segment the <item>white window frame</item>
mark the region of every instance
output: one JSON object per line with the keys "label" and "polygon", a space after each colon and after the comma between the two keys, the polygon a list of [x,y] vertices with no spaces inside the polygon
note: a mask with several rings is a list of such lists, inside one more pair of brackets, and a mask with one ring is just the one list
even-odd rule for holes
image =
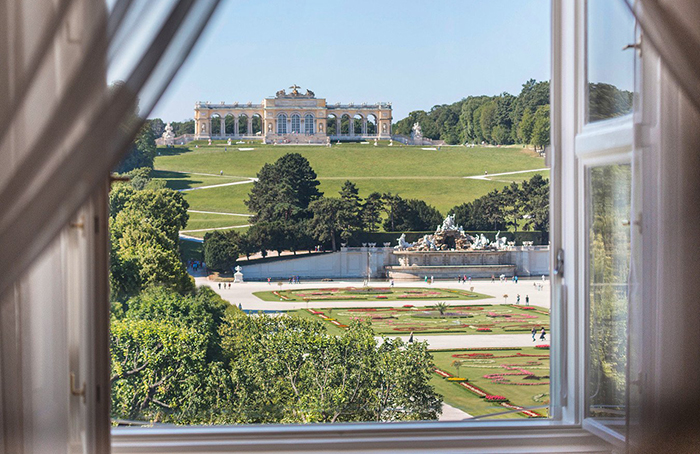
{"label": "white window frame", "polygon": [[304,117],[304,130],[305,134],[314,134],[315,118],[313,114],[309,113],[307,113]]}
{"label": "white window frame", "polygon": [[300,134],[301,132],[301,116],[297,113],[295,113],[291,115],[291,133],[295,133]]}
{"label": "white window frame", "polygon": [[277,117],[277,125],[276,130],[277,128],[277,134],[287,134],[287,115],[284,113],[280,113]]}
{"label": "white window frame", "polygon": [[[551,275],[552,300],[551,321],[551,375],[558,378],[552,381],[550,393],[550,418],[545,420],[494,420],[486,419],[446,422],[357,423],[296,425],[264,425],[152,428],[114,428],[112,432],[114,453],[159,452],[218,452],[224,450],[267,452],[331,452],[339,449],[364,452],[409,451],[424,452],[442,450],[465,452],[502,452],[523,451],[554,452],[609,451],[620,441],[588,423],[583,424],[584,393],[585,299],[581,292],[585,285],[581,269],[580,221],[584,219],[577,196],[581,193],[583,181],[579,159],[594,159],[595,152],[585,150],[601,148],[594,141],[612,137],[627,143],[628,119],[622,119],[624,133],[612,128],[609,137],[592,128],[611,128],[611,123],[583,126],[584,100],[578,83],[583,75],[580,57],[585,48],[580,39],[584,17],[583,0],[552,0],[552,70],[551,91],[552,147],[547,151],[552,181],[550,196],[550,256],[552,267],[559,272]],[[566,268],[557,259],[565,259]]]}

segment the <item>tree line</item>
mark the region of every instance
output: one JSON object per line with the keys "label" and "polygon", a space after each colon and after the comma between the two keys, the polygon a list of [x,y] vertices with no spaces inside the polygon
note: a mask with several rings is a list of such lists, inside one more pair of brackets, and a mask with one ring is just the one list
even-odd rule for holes
{"label": "tree line", "polygon": [[506,92],[496,96],[470,96],[451,104],[436,105],[429,112],[419,111],[411,112],[405,119],[398,121],[392,129],[397,134],[409,135],[414,122],[420,123],[424,137],[436,140],[440,139],[449,144],[471,143],[478,144],[483,142],[496,145],[501,145],[517,143],[528,144],[541,148],[549,144],[549,82],[531,79],[524,83],[517,97]]}
{"label": "tree line", "polygon": [[[375,232],[382,228],[386,231],[419,231],[434,230],[444,219],[443,214],[423,200],[405,199],[398,194],[373,192],[365,198],[360,197],[358,187],[349,180],[344,183],[337,197],[326,196],[319,191],[317,176],[307,159],[297,153],[283,155],[277,162],[265,164],[261,169],[245,203],[253,214],[251,219],[254,224],[245,233],[213,231],[204,236],[204,259],[211,269],[225,271],[233,268],[239,255],[251,256],[259,251],[264,257],[269,249],[276,252],[310,250],[320,244],[334,251],[360,233]],[[456,206],[450,211],[466,230],[534,230],[548,231],[548,204],[549,183],[538,173],[531,179],[520,184],[514,183],[500,191],[496,190],[472,202]]]}

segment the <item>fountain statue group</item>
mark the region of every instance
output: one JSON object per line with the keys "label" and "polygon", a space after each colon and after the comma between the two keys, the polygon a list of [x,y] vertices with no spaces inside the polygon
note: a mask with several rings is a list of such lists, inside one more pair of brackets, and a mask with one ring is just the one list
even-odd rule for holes
{"label": "fountain statue group", "polygon": [[500,229],[497,233],[494,240],[490,241],[483,233],[479,235],[473,236],[465,233],[462,227],[456,224],[454,215],[448,215],[444,220],[442,224],[437,226],[435,233],[431,235],[425,235],[414,243],[407,242],[405,232],[398,240],[398,245],[393,248],[397,250],[414,251],[476,250],[504,250],[507,246],[507,237],[499,237]]}

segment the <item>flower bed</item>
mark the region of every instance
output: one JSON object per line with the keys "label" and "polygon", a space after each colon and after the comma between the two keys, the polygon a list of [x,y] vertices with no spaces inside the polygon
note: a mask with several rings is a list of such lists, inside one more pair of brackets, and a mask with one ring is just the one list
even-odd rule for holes
{"label": "flower bed", "polygon": [[435,373],[443,377],[443,378],[447,378],[452,377],[452,375],[446,372],[436,368],[434,371]]}
{"label": "flower bed", "polygon": [[488,394],[484,391],[476,386],[473,385],[465,381],[466,382],[459,382],[459,385],[463,386],[466,389],[479,397],[486,397]]}
{"label": "flower bed", "polygon": [[508,400],[505,396],[497,395],[488,395],[488,394],[483,398],[487,401],[492,402],[508,402]]}
{"label": "flower bed", "polygon": [[522,407],[510,404],[511,403],[505,402],[501,402],[500,405],[506,408],[507,408],[515,410],[520,410],[519,412],[529,418],[541,418],[545,417],[545,416],[531,410],[527,410]]}
{"label": "flower bed", "polygon": [[550,345],[548,344],[540,344],[535,346],[535,348],[541,349],[545,349],[548,350],[550,349]]}
{"label": "flower bed", "polygon": [[450,377],[446,379],[449,381],[454,381],[459,382],[464,381],[468,381],[468,379],[461,377]]}
{"label": "flower bed", "polygon": [[479,327],[481,328],[477,328],[477,331],[482,332],[492,332],[492,329],[483,327]]}

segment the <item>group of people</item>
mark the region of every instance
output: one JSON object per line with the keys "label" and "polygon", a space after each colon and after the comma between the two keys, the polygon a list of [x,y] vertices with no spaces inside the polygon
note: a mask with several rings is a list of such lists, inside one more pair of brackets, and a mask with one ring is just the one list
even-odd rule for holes
{"label": "group of people", "polygon": [[427,274],[424,278],[424,282],[428,284],[432,284],[434,281],[434,277],[432,276],[428,277]]}
{"label": "group of people", "polygon": [[[231,289],[231,282],[224,282],[223,285],[223,289]],[[221,289],[222,289],[222,284],[220,281],[218,284],[218,288]]]}
{"label": "group of people", "polygon": [[194,271],[202,270],[206,270],[206,266],[205,262],[197,260],[189,260],[187,263],[188,268],[190,268]]}
{"label": "group of people", "polygon": [[470,285],[472,281],[472,280],[471,276],[463,275],[459,275],[458,278],[458,283],[462,283],[468,282]]}
{"label": "group of people", "polygon": [[[525,300],[525,305],[527,306],[531,305],[529,304],[530,302],[529,295],[526,295]],[[520,294],[517,294],[516,299],[516,305],[519,305],[521,300]]]}

